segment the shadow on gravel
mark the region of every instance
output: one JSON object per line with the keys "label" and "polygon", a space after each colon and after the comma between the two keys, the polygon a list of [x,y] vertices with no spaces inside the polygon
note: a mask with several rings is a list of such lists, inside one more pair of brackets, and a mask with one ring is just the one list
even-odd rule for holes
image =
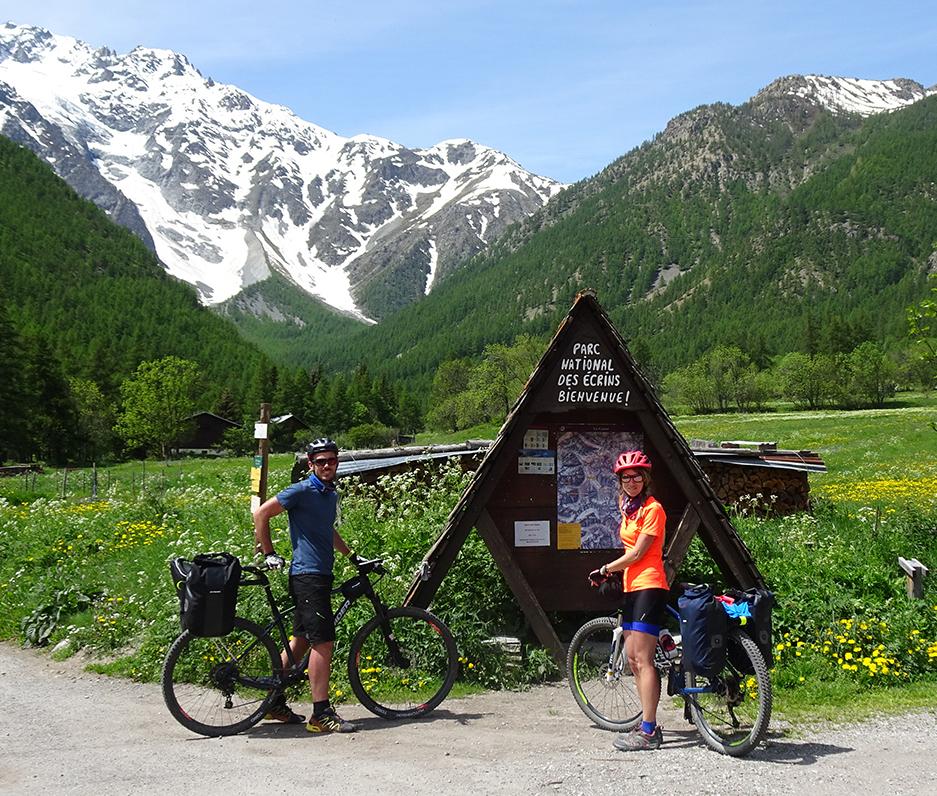
{"label": "shadow on gravel", "polygon": [[[761,746],[750,753],[745,759],[788,765],[813,765],[821,758],[832,755],[853,752],[854,748],[806,741],[779,740],[784,737],[779,734],[777,738],[769,737],[767,746]],[[687,749],[697,747],[708,748],[696,730],[692,728],[677,730],[665,730],[663,748],[668,750]]]}
{"label": "shadow on gravel", "polygon": [[[438,708],[427,716],[422,718],[402,720],[388,720],[373,716],[359,717],[350,719],[358,728],[358,732],[378,731],[413,724],[433,724],[441,722],[447,722],[464,725],[491,714],[483,713],[455,712]],[[304,724],[285,724],[277,722],[265,721],[239,734],[257,738],[281,736],[311,735],[306,730]],[[329,734],[322,734],[323,737]]]}
{"label": "shadow on gravel", "polygon": [[789,765],[811,765],[816,763],[819,759],[832,755],[854,752],[854,748],[806,741],[802,742],[786,740],[782,741],[771,740],[766,747],[759,748],[750,754],[749,758],[768,762]]}
{"label": "shadow on gravel", "polygon": [[664,728],[663,735],[663,748],[670,749],[682,749],[703,746],[703,742],[696,730],[692,728],[676,730],[671,730]]}

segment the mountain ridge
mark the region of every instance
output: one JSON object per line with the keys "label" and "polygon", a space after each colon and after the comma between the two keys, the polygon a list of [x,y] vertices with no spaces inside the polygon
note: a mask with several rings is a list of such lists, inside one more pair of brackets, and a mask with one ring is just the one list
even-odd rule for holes
{"label": "mountain ridge", "polygon": [[924,276],[937,260],[927,230],[937,228],[931,184],[937,181],[937,98],[931,94],[898,110],[864,117],[793,105],[783,97],[773,109],[769,98],[736,106],[721,104],[688,111],[681,124],[697,123],[697,137],[673,141],[662,133],[623,156],[590,180],[573,185],[458,272],[439,291],[383,322],[380,330],[361,330],[338,345],[326,339],[302,352],[331,366],[361,358],[399,378],[424,378],[444,359],[475,355],[491,342],[509,342],[520,334],[548,335],[561,319],[577,290],[591,287],[645,365],[665,374],[718,344],[737,344],[760,360],[772,354],[826,344],[839,351],[847,339],[896,343],[903,335],[904,308],[924,296]]}
{"label": "mountain ridge", "polygon": [[275,272],[339,310],[366,320],[386,314],[425,295],[461,261],[481,250],[510,224],[533,211],[564,186],[526,171],[506,155],[466,139],[446,140],[426,149],[410,149],[378,136],[362,135],[344,138],[300,118],[283,106],[266,103],[233,86],[206,79],[184,55],[140,46],[123,55],[40,29],[9,24],[0,27],[0,131],[43,157],[82,195],[95,201],[152,246],[171,274],[196,286],[204,303],[218,303]]}

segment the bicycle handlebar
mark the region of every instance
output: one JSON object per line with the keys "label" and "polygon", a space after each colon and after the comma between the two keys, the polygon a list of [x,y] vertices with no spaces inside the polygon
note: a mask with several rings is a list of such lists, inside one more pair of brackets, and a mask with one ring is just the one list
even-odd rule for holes
{"label": "bicycle handlebar", "polygon": [[[383,559],[377,558],[367,560],[359,558],[355,564],[360,574],[367,574],[371,572],[382,575],[387,573],[383,565]],[[242,565],[242,570],[259,575],[265,572],[280,569],[269,566],[264,561],[257,564],[246,564]],[[282,568],[288,571],[289,566]]]}

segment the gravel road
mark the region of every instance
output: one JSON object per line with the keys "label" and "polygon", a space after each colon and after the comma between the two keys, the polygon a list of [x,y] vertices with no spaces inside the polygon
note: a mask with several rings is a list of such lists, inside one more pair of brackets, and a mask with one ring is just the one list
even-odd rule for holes
{"label": "gravel road", "polygon": [[361,725],[358,734],[314,737],[299,727],[265,723],[233,738],[207,739],[189,733],[167,714],[159,688],[86,673],[75,660],[57,663],[45,655],[0,642],[0,793],[134,794],[143,793],[201,794],[290,793],[309,787],[336,794],[574,794],[621,793],[624,785],[635,784],[639,794],[811,794],[932,794],[937,792],[937,711],[927,711],[795,738],[772,732],[767,746],[738,761],[705,749],[692,729],[677,715],[664,715],[664,747],[653,753],[619,753],[612,748],[613,735],[592,726],[574,704],[565,683],[520,693],[490,693],[446,702],[425,720],[391,724],[353,706],[341,712]]}

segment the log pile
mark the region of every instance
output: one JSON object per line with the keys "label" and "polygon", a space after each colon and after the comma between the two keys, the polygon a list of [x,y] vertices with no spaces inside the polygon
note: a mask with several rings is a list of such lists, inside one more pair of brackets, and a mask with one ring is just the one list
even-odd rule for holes
{"label": "log pile", "polygon": [[809,502],[808,472],[794,470],[753,466],[728,465],[705,460],[700,462],[716,494],[725,504],[745,513],[784,515],[807,510]]}

